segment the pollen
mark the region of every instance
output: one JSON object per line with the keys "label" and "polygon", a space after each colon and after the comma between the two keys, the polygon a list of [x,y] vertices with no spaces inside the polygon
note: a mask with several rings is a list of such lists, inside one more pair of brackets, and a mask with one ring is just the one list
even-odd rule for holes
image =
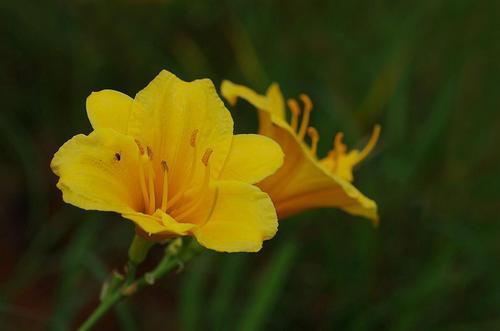
{"label": "pollen", "polygon": [[153,153],[150,147],[148,146],[147,145],[147,149],[146,149],[148,157],[150,160],[153,160]]}
{"label": "pollen", "polygon": [[210,148],[208,148],[203,155],[202,159],[202,163],[206,166],[208,166],[209,160],[213,152],[214,151]]}
{"label": "pollen", "polygon": [[139,151],[141,155],[144,154],[144,149],[142,145],[139,140],[136,139],[134,140],[136,144],[138,147]]}
{"label": "pollen", "polygon": [[197,129],[193,131],[191,135],[190,142],[191,147],[195,147],[196,145],[197,137],[199,130]]}

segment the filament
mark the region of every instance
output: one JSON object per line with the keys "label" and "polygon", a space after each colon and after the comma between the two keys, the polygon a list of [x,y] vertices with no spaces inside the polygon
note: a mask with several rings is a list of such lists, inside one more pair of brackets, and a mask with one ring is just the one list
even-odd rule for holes
{"label": "filament", "polygon": [[143,196],[144,206],[145,210],[149,205],[149,200],[146,182],[144,167],[143,159],[142,155],[139,160],[139,165],[140,183],[142,196]]}
{"label": "filament", "polygon": [[317,151],[317,147],[319,139],[319,135],[317,130],[313,127],[309,127],[307,130],[307,132],[311,140],[311,153],[314,155],[316,155]]}
{"label": "filament", "polygon": [[163,171],[163,187],[161,205],[161,210],[165,212],[166,212],[168,195],[168,167],[167,162],[163,160],[161,163]]}
{"label": "filament", "polygon": [[312,111],[313,106],[312,102],[308,96],[304,94],[301,94],[300,97],[301,100],[304,104],[304,111],[300,128],[298,135],[298,136],[301,141],[304,137],[309,123],[310,116],[310,112]]}
{"label": "filament", "polygon": [[380,125],[376,124],[374,128],[371,136],[367,144],[359,154],[357,158],[357,162],[361,161],[372,151],[376,144],[378,140],[380,133],[381,129]]}
{"label": "filament", "polygon": [[298,120],[300,113],[300,109],[298,103],[293,99],[289,99],[287,102],[289,108],[292,114],[291,125],[293,131],[296,132],[298,125]]}
{"label": "filament", "polygon": [[156,205],[155,204],[155,191],[154,180],[155,178],[154,171],[150,163],[148,162],[147,166],[148,176],[149,200],[149,214],[153,214],[155,210]]}
{"label": "filament", "polygon": [[198,128],[192,132],[190,139],[190,145],[193,151],[192,157],[192,161],[189,169],[188,176],[186,176],[182,184],[182,185],[174,195],[167,203],[166,209],[170,208],[184,196],[186,189],[194,176],[196,168],[197,148],[197,139],[199,131]]}
{"label": "filament", "polygon": [[175,218],[181,219],[188,215],[198,208],[205,200],[206,192],[209,188],[210,176],[210,168],[209,161],[213,151],[212,149],[207,149],[204,154],[202,158],[202,162],[205,167],[205,171],[203,181],[201,186],[196,196],[199,197],[197,200],[193,200],[191,203],[187,204],[185,208],[179,210]]}

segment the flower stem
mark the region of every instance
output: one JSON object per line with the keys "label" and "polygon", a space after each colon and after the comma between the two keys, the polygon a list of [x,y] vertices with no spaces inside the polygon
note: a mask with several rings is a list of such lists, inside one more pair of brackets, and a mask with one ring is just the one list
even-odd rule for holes
{"label": "flower stem", "polygon": [[133,294],[138,290],[148,285],[153,285],[156,280],[164,276],[177,267],[181,267],[195,256],[201,252],[201,248],[195,240],[191,240],[183,245],[180,237],[167,246],[164,256],[157,266],[151,271],[145,274],[137,280],[135,280],[135,273],[138,264],[130,260],[127,264],[125,280],[123,285],[119,286],[113,291],[105,296],[99,305],[89,317],[83,323],[78,330],[83,331],[89,330],[117,303],[125,297]]}

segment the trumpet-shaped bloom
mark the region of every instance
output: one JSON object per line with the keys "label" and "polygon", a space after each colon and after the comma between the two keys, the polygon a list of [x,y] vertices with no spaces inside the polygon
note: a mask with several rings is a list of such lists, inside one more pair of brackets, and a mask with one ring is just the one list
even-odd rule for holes
{"label": "trumpet-shaped bloom", "polygon": [[88,135],[77,135],[64,144],[54,156],[51,166],[55,174],[59,176],[58,187],[63,193],[64,201],[84,209],[116,212],[135,223],[138,234],[151,240],[160,240],[174,236],[194,235],[203,246],[219,251],[259,251],[263,241],[272,238],[277,230],[277,215],[269,196],[253,184],[275,172],[283,163],[283,154],[278,144],[266,137],[259,135],[233,135],[233,121],[210,80],[206,79],[184,82],[169,72],[163,71],[133,99],[119,92],[107,90],[92,93],[87,100],[87,114],[94,130]]}
{"label": "trumpet-shaped bloom", "polygon": [[[222,94],[231,105],[235,105],[239,97],[251,103],[258,111],[260,128],[259,133],[269,137],[279,143],[285,154],[284,165],[273,175],[258,183],[259,187],[270,195],[274,203],[280,218],[287,217],[305,210],[317,207],[337,207],[349,213],[371,219],[374,223],[378,222],[377,206],[375,202],[366,197],[352,185],[353,177],[353,168],[367,156],[374,147],[379,136],[380,126],[376,126],[368,143],[363,150],[353,150],[348,152],[346,146],[342,143],[343,134],[339,133],[335,136],[333,148],[326,157],[321,159],[317,157],[317,146],[319,139],[319,135],[316,129],[308,125],[313,104],[307,95],[299,95],[303,105],[302,110],[297,101],[293,99],[287,100],[287,105],[291,112],[290,121],[287,121],[285,102],[282,94],[277,84],[272,84],[268,89],[265,95],[260,95],[248,88],[225,80],[221,87]],[[310,140],[310,146],[305,143],[306,134]]]}

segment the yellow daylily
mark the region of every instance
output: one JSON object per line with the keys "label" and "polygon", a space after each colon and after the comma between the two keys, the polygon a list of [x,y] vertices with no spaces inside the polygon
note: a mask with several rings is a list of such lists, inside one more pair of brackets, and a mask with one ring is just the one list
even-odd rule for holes
{"label": "yellow daylily", "polygon": [[117,91],[107,90],[92,93],[87,100],[87,114],[94,130],[88,135],[80,134],[67,141],[54,156],[50,168],[60,177],[57,186],[63,193],[63,201],[84,209],[116,212],[135,223],[138,234],[152,242],[175,236],[194,235],[201,245],[219,251],[234,252],[241,251],[254,252],[260,249],[263,241],[272,238],[277,230],[277,215],[269,196],[253,184],[273,173],[283,164],[283,154],[277,142],[261,135],[233,135],[233,122],[230,114],[217,94],[212,82],[207,79],[184,82],[171,73],[163,71],[133,99]]}
{"label": "yellow daylily", "polygon": [[[365,196],[351,184],[353,180],[353,167],[363,160],[373,149],[379,137],[380,127],[376,125],[368,143],[362,151],[354,150],[347,152],[347,147],[342,143],[343,133],[338,133],[334,140],[334,147],[325,158],[319,159],[317,155],[317,147],[319,135],[316,129],[309,126],[309,120],[313,105],[308,95],[301,94],[300,98],[304,106],[302,110],[296,100],[290,98],[286,103],[291,112],[291,121],[287,122],[285,102],[279,86],[275,83],[270,86],[264,96],[244,86],[235,84],[229,81],[223,81],[221,88],[222,94],[231,105],[235,105],[239,97],[251,103],[259,112],[259,133],[274,139],[283,148],[285,155],[284,165],[273,175],[258,183],[259,187],[270,195],[274,203],[280,218],[284,218],[308,209],[319,207],[338,207],[349,213],[365,217],[378,224],[377,204]],[[306,134],[309,136],[311,143],[309,147],[304,141]],[[300,117],[302,111],[302,119],[299,124]]]}

